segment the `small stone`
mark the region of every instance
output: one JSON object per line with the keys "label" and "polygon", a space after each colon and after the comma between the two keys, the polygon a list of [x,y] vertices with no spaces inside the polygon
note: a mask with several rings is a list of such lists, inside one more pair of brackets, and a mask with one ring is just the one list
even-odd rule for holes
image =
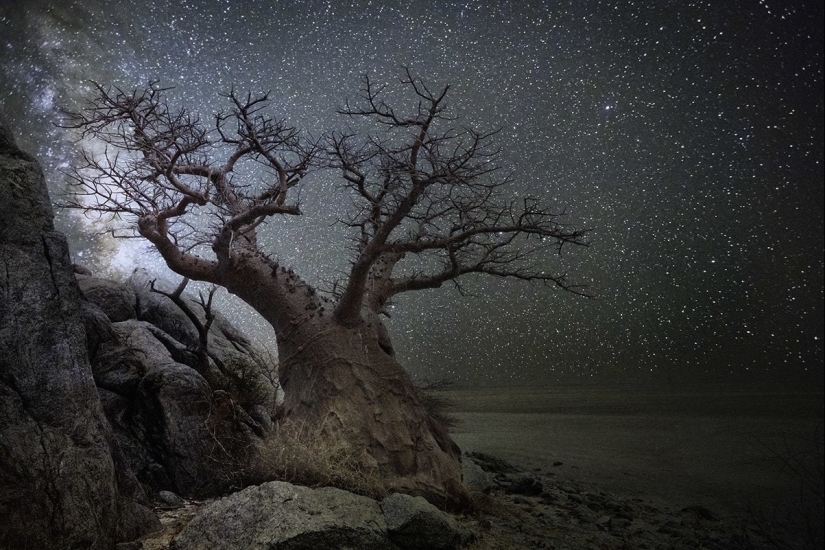
{"label": "small stone", "polygon": [[518,494],[528,496],[539,496],[543,491],[543,485],[538,481],[529,477],[524,477],[513,482],[506,490],[507,493],[512,494]]}
{"label": "small stone", "polygon": [[175,507],[183,507],[186,503],[181,497],[174,493],[170,491],[163,490],[158,493],[158,499],[164,506]]}
{"label": "small stone", "polygon": [[431,504],[421,497],[414,497],[402,494],[393,494],[380,501],[380,507],[385,519],[389,538],[396,544],[402,548],[411,550],[420,548],[437,549],[450,549],[459,547],[463,538],[463,533],[452,518],[444,514]]}

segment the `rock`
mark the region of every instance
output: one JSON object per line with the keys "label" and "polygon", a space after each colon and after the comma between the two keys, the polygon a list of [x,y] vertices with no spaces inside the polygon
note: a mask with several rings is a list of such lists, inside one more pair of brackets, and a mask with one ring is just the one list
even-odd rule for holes
{"label": "rock", "polygon": [[473,491],[488,493],[493,490],[496,486],[491,475],[484,471],[475,460],[468,458],[466,452],[462,464],[462,475],[464,486]]}
{"label": "rock", "polygon": [[398,550],[387,537],[387,525],[378,503],[372,499],[333,488],[312,489],[281,482],[271,482],[246,489],[206,505],[181,532],[170,547],[175,550],[198,550],[208,548],[212,550],[314,550],[321,549]]}
{"label": "rock", "polygon": [[459,527],[456,521],[422,498],[399,494],[390,495],[380,502],[335,488],[313,489],[282,482],[271,482],[249,488],[206,505],[178,535],[171,548],[175,550],[215,549],[250,550],[354,549],[377,550],[441,550],[456,549],[471,538],[471,533]]}
{"label": "rock", "polygon": [[95,381],[98,387],[128,398],[134,398],[141,380],[150,371],[164,364],[173,362],[165,348],[155,340],[141,321],[130,320],[111,326],[113,337],[99,345],[93,364]]}
{"label": "rock", "polygon": [[[247,411],[258,405],[269,411],[273,411],[277,403],[277,386],[264,374],[272,368],[266,357],[219,312],[215,312],[215,317],[209,332],[209,349],[210,365],[208,370],[201,373],[214,389],[222,389],[229,392]],[[198,345],[198,334],[193,322],[168,298],[151,290],[152,279],[145,270],[138,269],[127,279],[137,297],[137,318],[155,327],[155,335],[169,350],[175,360],[193,366],[194,356],[185,353]],[[190,308],[203,322],[203,310],[188,293],[183,293]],[[155,281],[156,288],[171,292],[173,286],[169,282]]]}
{"label": "rock", "polygon": [[273,427],[272,412],[271,410],[262,405],[255,404],[248,407],[248,412],[251,418],[266,432],[267,432]]}
{"label": "rock", "polygon": [[[151,290],[152,281],[144,270],[137,270],[124,284],[82,275],[76,276],[90,301],[84,304],[84,319],[94,376],[107,417],[114,428],[117,439],[138,479],[154,491],[172,490],[188,497],[214,496],[250,482],[245,477],[256,449],[260,448],[273,425],[272,419],[276,409],[277,388],[265,371],[274,367],[230,323],[217,313],[209,333],[207,365],[197,356],[198,334],[196,326],[172,300]],[[192,311],[205,321],[202,308],[190,298],[186,298]],[[175,289],[169,282],[157,281],[155,287],[170,292]],[[267,471],[256,471],[257,479],[266,479]]]}
{"label": "rock", "polygon": [[518,494],[528,496],[539,496],[543,491],[543,486],[540,482],[530,477],[523,477],[517,479],[510,483],[510,485],[506,487],[505,492],[509,494]]}
{"label": "rock", "polygon": [[474,461],[486,472],[491,473],[515,473],[520,471],[520,470],[505,460],[480,452],[466,452],[465,456]]}
{"label": "rock", "polygon": [[111,549],[120,541],[131,540],[160,527],[126,461],[107,422],[94,383],[88,357],[81,295],[76,283],[65,237],[53,229],[50,201],[41,170],[34,158],[19,150],[0,119],[0,270],[4,274],[0,281],[0,549],[13,550],[20,548],[62,548]]}
{"label": "rock", "polygon": [[125,284],[114,281],[78,274],[77,279],[81,290],[86,298],[101,309],[112,322],[118,322],[136,318],[136,296],[132,288]]}
{"label": "rock", "polygon": [[389,538],[402,549],[415,550],[419,549],[446,550],[460,547],[462,541],[469,538],[467,533],[463,532],[453,519],[439,511],[436,507],[421,497],[414,497],[403,494],[393,494],[383,499],[380,504],[386,522]]}
{"label": "rock", "polygon": [[[179,308],[167,297],[151,289],[154,282],[155,289],[169,293],[175,291],[175,285],[168,281],[151,277],[145,269],[136,269],[125,282],[135,291],[137,302],[136,308],[138,318],[162,330],[184,346],[194,348],[198,343],[198,331],[183,311]],[[198,304],[192,303],[192,311],[198,314],[199,318],[203,320],[202,309]]]}
{"label": "rock", "polygon": [[170,491],[160,491],[157,496],[159,501],[165,506],[170,507],[182,507],[187,503],[181,497],[174,493]]}
{"label": "rock", "polygon": [[[177,363],[142,321],[132,320],[115,324],[118,341],[105,343],[95,361],[95,377],[99,388],[106,391],[105,410],[138,478],[155,490],[174,490],[188,496],[215,494],[241,482],[239,477],[255,437],[243,421],[247,416],[230,400],[218,400],[213,397],[215,392],[197,371],[186,365]],[[129,342],[126,346],[117,342]]]}
{"label": "rock", "polygon": [[111,322],[104,312],[97,306],[85,300],[82,304],[82,311],[81,315],[83,319],[86,335],[86,342],[87,350],[90,360],[96,356],[101,345],[115,337]]}
{"label": "rock", "polygon": [[[221,424],[221,429],[232,424],[232,410],[220,410],[213,406],[210,388],[204,379],[190,367],[170,362],[156,367],[141,379],[132,408],[132,425],[140,431],[136,434],[140,442],[148,447],[174,483],[170,488],[188,496],[209,495],[226,489],[237,483],[243,459],[242,451],[232,446],[230,440],[221,441],[212,430]],[[248,443],[250,433],[238,433]]]}
{"label": "rock", "polygon": [[696,518],[711,521],[719,521],[718,515],[707,508],[703,506],[699,505],[694,505],[683,508],[681,511],[684,512],[689,512],[695,515]]}

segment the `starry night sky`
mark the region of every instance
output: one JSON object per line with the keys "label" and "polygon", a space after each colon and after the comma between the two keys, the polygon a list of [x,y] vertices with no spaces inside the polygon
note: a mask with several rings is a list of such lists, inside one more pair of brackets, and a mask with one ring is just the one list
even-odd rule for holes
{"label": "starry night sky", "polygon": [[[448,287],[401,298],[388,325],[402,361],[416,377],[445,378],[476,384],[696,380],[821,380],[823,368],[823,12],[822,1],[629,2],[571,1],[378,1],[326,2],[217,0],[38,2],[0,2],[0,107],[21,145],[42,160],[54,195],[62,189],[61,171],[72,156],[71,136],[54,127],[60,107],[77,107],[93,80],[133,88],[154,79],[175,87],[171,98],[207,119],[223,105],[217,93],[230,89],[272,91],[273,113],[316,135],[345,124],[334,110],[358,93],[363,72],[379,83],[397,83],[405,65],[435,88],[451,83],[450,104],[462,123],[483,130],[501,129],[502,164],[514,174],[513,194],[533,194],[554,208],[567,211],[569,224],[590,229],[591,247],[546,260],[549,268],[589,285],[598,298],[588,300],[537,286],[490,279],[467,283],[478,297],[463,298]],[[300,193],[305,219],[274,223],[268,238],[271,251],[314,284],[347,267],[346,237],[333,222],[340,213],[333,173],[309,180]],[[68,233],[78,262],[130,269],[147,258],[134,240],[112,258],[115,244],[86,236],[82,219],[63,211],[57,225]],[[272,337],[247,310],[224,297],[222,308],[263,343]]]}

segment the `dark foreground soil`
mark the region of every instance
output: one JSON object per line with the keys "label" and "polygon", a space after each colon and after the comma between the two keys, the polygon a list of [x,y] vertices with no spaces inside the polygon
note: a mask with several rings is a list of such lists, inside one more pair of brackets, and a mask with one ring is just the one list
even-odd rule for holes
{"label": "dark foreground soil", "polygon": [[[477,535],[469,550],[566,549],[727,549],[746,550],[823,548],[822,482],[823,478],[823,396],[821,388],[724,388],[716,387],[651,389],[625,387],[503,388],[450,391],[443,396],[452,402],[459,424],[453,435],[461,447],[495,456],[485,462],[483,453],[465,457],[484,470],[486,485],[475,492],[476,512],[457,519]],[[189,502],[180,509],[157,509],[165,530],[141,541],[143,550],[164,550],[204,503]]]}
{"label": "dark foreground soil", "polygon": [[[491,484],[487,491],[474,493],[476,511],[455,518],[476,536],[465,548],[471,550],[551,549],[556,550],[603,549],[679,550],[686,549],[724,550],[751,550],[820,548],[819,543],[807,536],[804,530],[785,519],[771,519],[756,514],[740,519],[719,517],[716,511],[698,504],[684,507],[676,507],[635,497],[624,497],[557,479],[553,472],[527,471],[496,458],[488,473]],[[129,545],[122,545],[121,550],[165,550],[206,501],[188,501],[180,508],[160,507],[156,509],[164,529]],[[479,455],[484,462],[490,455]]]}
{"label": "dark foreground soil", "polygon": [[720,517],[716,511],[697,504],[681,507],[611,494],[595,488],[557,481],[554,476],[535,472],[496,474],[494,488],[487,494],[477,494],[478,516],[464,519],[478,534],[478,538],[467,548],[475,550],[544,549],[566,550],[591,549],[696,549],[719,550],[723,549],[754,550],[785,548],[820,548],[821,542],[815,542],[800,525],[791,524],[787,518],[781,521],[769,519],[756,513],[744,518]]}

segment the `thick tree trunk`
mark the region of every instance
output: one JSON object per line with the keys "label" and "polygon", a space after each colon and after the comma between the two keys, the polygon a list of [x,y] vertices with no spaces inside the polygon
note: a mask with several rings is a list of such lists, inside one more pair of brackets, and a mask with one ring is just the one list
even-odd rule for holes
{"label": "thick tree trunk", "polygon": [[442,425],[432,418],[417,400],[411,378],[394,358],[380,320],[373,316],[349,329],[335,320],[330,304],[321,299],[295,275],[259,255],[244,255],[235,260],[222,283],[254,308],[268,320],[276,332],[279,355],[279,374],[285,397],[283,408],[285,421],[303,423],[317,427],[322,435],[335,445],[357,455],[359,467],[380,476],[391,489],[423,497],[440,507],[457,508],[468,505],[467,494],[461,483],[461,453]]}
{"label": "thick tree trunk", "polygon": [[380,474],[392,489],[422,497],[442,507],[457,507],[465,505],[467,496],[461,484],[461,452],[442,426],[430,416],[417,400],[410,377],[383,346],[372,323],[366,322],[355,328],[344,328],[329,317],[314,319],[296,327],[290,336],[279,343],[281,381],[285,394],[284,410],[286,419],[307,420],[323,428],[321,432],[359,455],[359,466]]}

